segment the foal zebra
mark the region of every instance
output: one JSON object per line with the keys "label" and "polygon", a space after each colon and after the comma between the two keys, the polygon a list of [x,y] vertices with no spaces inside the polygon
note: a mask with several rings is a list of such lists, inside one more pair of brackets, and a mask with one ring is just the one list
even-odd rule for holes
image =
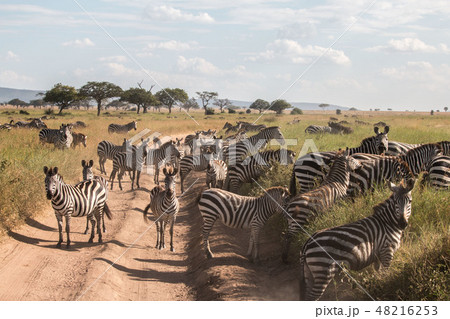
{"label": "foal zebra", "polygon": [[174,225],[179,208],[179,202],[176,196],[175,183],[175,177],[177,173],[177,168],[173,169],[172,167],[166,168],[166,167],[162,169],[165,176],[165,189],[160,186],[155,186],[150,193],[150,202],[146,207],[144,211],[144,218],[146,218],[150,208],[156,219],[157,237],[156,248],[161,249],[165,248],[165,242],[164,235],[166,226],[170,223],[170,249],[173,253],[175,250],[173,244],[173,231]]}
{"label": "foal zebra", "polygon": [[332,132],[332,128],[329,126],[310,125],[305,129],[305,133],[310,134],[317,134],[330,133]]}
{"label": "foal zebra", "polygon": [[375,206],[373,215],[352,223],[320,231],[313,234],[303,246],[300,258],[300,300],[316,300],[320,298],[334,275],[339,272],[341,263],[351,270],[360,270],[374,263],[377,270],[382,266],[386,268],[390,266],[394,253],[398,250],[403,230],[407,227],[409,217],[411,213],[411,191],[414,186],[414,180],[410,180],[406,187],[402,183],[398,186],[391,184],[390,188],[393,193],[387,200]]}
{"label": "foal zebra", "polygon": [[45,187],[47,199],[51,200],[52,204],[58,224],[59,236],[57,247],[60,247],[63,240],[62,229],[64,216],[66,220],[67,246],[70,247],[70,223],[71,217],[82,217],[86,216],[91,220],[92,229],[89,243],[92,243],[95,235],[95,227],[97,219],[97,231],[99,238],[99,243],[102,243],[102,235],[100,227],[100,222],[104,212],[111,219],[111,213],[106,202],[106,190],[100,183],[94,180],[87,181],[83,181],[73,186],[64,183],[63,179],[58,173],[58,167],[50,168],[44,166],[45,180]]}
{"label": "foal zebra", "polygon": [[75,147],[81,144],[85,147],[87,146],[86,144],[87,140],[87,136],[81,133],[72,133],[73,138],[72,143],[71,145],[73,149],[77,148]]}
{"label": "foal zebra", "polygon": [[361,166],[360,162],[349,155],[349,149],[336,153],[331,170],[320,187],[306,193],[295,196],[289,202],[287,209],[287,213],[288,231],[285,237],[282,257],[284,262],[287,262],[290,243],[293,236],[299,232],[309,219],[316,215],[324,213],[328,209],[338,200],[346,196],[347,191],[350,179],[350,172],[355,170]]}
{"label": "foal zebra", "polygon": [[206,184],[208,188],[222,188],[227,176],[227,173],[228,169],[227,165],[224,161],[220,160],[213,160],[208,163],[206,170]]}
{"label": "foal zebra", "polygon": [[146,162],[147,165],[154,165],[154,183],[159,186],[159,166],[166,164],[170,164],[176,167],[180,166],[179,165],[180,153],[177,148],[174,141],[170,140],[162,145],[157,149],[150,148],[147,155]]}
{"label": "foal zebra", "polygon": [[[294,165],[290,186],[290,191],[292,195],[295,195],[297,191],[297,179],[300,185],[300,189],[299,194],[309,191],[315,186],[316,182],[315,180],[322,181],[328,171],[332,160],[336,154],[335,150],[328,152],[322,152],[310,153],[298,158]],[[359,147],[351,148],[349,150],[349,156],[356,153],[377,154],[382,154],[387,150],[388,144],[388,139],[387,135],[390,127],[386,126],[384,132],[380,132],[378,127],[374,127],[375,136],[369,137],[364,139]]]}
{"label": "foal zebra", "polygon": [[127,132],[133,129],[136,130],[137,130],[137,124],[136,120],[131,122],[124,125],[116,124],[110,124],[108,127],[108,133],[110,134],[114,133],[123,134],[129,133]]}
{"label": "foal zebra", "polygon": [[[82,167],[82,175],[83,181],[95,180],[96,181],[100,183],[105,189],[106,194],[105,195],[106,201],[108,197],[108,182],[104,177],[100,176],[96,176],[94,175],[92,170],[93,164],[93,159],[88,162],[84,161],[83,159],[81,163]],[[89,230],[89,218],[87,218],[86,228],[84,234],[87,234]],[[106,229],[104,220],[104,216],[102,216],[102,222],[103,232],[106,232]]]}
{"label": "foal zebra", "polygon": [[204,247],[207,258],[213,258],[209,243],[209,234],[216,220],[220,219],[225,226],[236,228],[251,228],[251,234],[247,255],[252,257],[255,262],[258,258],[259,233],[268,219],[274,214],[282,212],[282,208],[286,203],[289,197],[289,193],[286,187],[273,187],[266,190],[264,195],[257,197],[252,197],[242,196],[216,188],[206,190],[202,193],[198,204],[200,212],[203,218],[203,235]]}
{"label": "foal zebra", "polygon": [[127,151],[127,142],[125,138],[122,144],[123,145],[116,145],[110,142],[105,140],[100,142],[98,145],[97,149],[97,153],[99,158],[100,172],[103,174],[108,174],[106,173],[105,164],[107,159],[112,160],[116,154]]}

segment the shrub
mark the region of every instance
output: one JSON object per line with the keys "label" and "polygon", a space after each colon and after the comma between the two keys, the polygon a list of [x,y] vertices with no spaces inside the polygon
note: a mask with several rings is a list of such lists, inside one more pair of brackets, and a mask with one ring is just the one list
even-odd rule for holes
{"label": "shrub", "polygon": [[207,107],[206,110],[205,115],[214,115],[215,110],[212,108]]}
{"label": "shrub", "polygon": [[237,114],[241,114],[241,115],[246,113],[242,112],[244,111],[241,111]]}
{"label": "shrub", "polygon": [[53,115],[54,114],[54,110],[51,108],[49,108],[45,110],[44,113],[46,115]]}
{"label": "shrub", "polygon": [[229,108],[228,109],[228,113],[231,114],[235,114],[236,112],[236,110]]}
{"label": "shrub", "polygon": [[302,110],[298,108],[294,108],[290,113],[292,115],[302,115],[303,113],[303,111]]}
{"label": "shrub", "polygon": [[30,113],[24,110],[20,110],[19,112],[20,114],[29,115]]}
{"label": "shrub", "polygon": [[336,109],[336,113],[337,115],[341,115],[342,113],[343,112],[339,109]]}
{"label": "shrub", "polygon": [[249,110],[248,108],[246,111],[247,114],[250,114],[251,112],[250,108]]}

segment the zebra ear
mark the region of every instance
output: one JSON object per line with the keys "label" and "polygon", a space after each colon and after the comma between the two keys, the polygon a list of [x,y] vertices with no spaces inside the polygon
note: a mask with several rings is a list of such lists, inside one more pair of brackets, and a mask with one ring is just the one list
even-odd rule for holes
{"label": "zebra ear", "polygon": [[211,165],[212,164],[208,163],[207,168],[207,170],[210,170],[211,169]]}
{"label": "zebra ear", "polygon": [[43,170],[46,175],[49,170],[47,166],[45,166],[44,165]]}
{"label": "zebra ear", "polygon": [[86,162],[87,161],[83,160],[81,162],[82,167],[85,167],[86,166]]}
{"label": "zebra ear", "polygon": [[58,167],[54,167],[53,170],[53,174],[51,175],[55,175],[58,174]]}
{"label": "zebra ear", "polygon": [[92,161],[94,160],[90,160],[89,163],[89,167],[93,167],[94,162]]}
{"label": "zebra ear", "polygon": [[167,170],[164,166],[163,170],[163,174],[166,175],[167,175]]}
{"label": "zebra ear", "polygon": [[406,191],[409,192],[413,189],[415,184],[415,180],[413,179],[409,179],[408,181],[407,179]]}
{"label": "zebra ear", "polygon": [[390,128],[388,127],[390,126],[385,126],[384,131],[385,135],[386,134],[388,133]]}
{"label": "zebra ear", "polygon": [[375,135],[376,133],[378,136],[379,133],[379,129],[377,126],[375,127],[374,128]]}
{"label": "zebra ear", "polygon": [[178,170],[176,167],[173,171],[172,176],[175,176],[177,174]]}

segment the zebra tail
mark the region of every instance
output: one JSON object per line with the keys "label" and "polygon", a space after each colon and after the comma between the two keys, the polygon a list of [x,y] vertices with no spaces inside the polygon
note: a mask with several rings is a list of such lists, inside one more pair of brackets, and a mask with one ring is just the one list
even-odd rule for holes
{"label": "zebra tail", "polygon": [[290,183],[289,191],[291,195],[291,197],[294,197],[297,193],[297,187],[296,182],[295,169],[293,169],[291,178]]}
{"label": "zebra tail", "polygon": [[110,209],[108,205],[106,204],[108,203],[105,203],[104,208],[104,212],[109,220],[113,219],[112,218],[112,214]]}
{"label": "zebra tail", "polygon": [[150,209],[150,204],[148,204],[145,209],[143,214],[144,220],[148,220],[147,219],[148,210]]}
{"label": "zebra tail", "polygon": [[304,277],[305,258],[304,256],[301,252],[300,261],[300,265],[299,284],[299,300],[301,301],[305,300],[306,286],[305,275]]}

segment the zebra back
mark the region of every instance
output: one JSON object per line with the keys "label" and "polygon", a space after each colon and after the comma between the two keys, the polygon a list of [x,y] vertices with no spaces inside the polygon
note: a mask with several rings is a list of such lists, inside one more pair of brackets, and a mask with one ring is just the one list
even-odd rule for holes
{"label": "zebra back", "polygon": [[429,164],[434,158],[442,153],[442,149],[440,145],[432,143],[428,144],[424,144],[415,148],[411,149],[404,155],[399,156],[399,158],[405,161],[409,166],[412,172],[416,177],[429,166]]}
{"label": "zebra back", "polygon": [[116,124],[110,124],[108,127],[108,133],[110,134],[114,133],[125,134],[129,132],[127,131],[133,130],[131,129],[137,130],[137,124],[136,120],[131,122],[124,125]]}
{"label": "zebra back", "polygon": [[436,157],[430,162],[426,168],[426,172],[425,172],[422,180],[422,184],[427,184],[427,183],[433,187],[437,188],[450,189],[450,156],[441,155]]}

